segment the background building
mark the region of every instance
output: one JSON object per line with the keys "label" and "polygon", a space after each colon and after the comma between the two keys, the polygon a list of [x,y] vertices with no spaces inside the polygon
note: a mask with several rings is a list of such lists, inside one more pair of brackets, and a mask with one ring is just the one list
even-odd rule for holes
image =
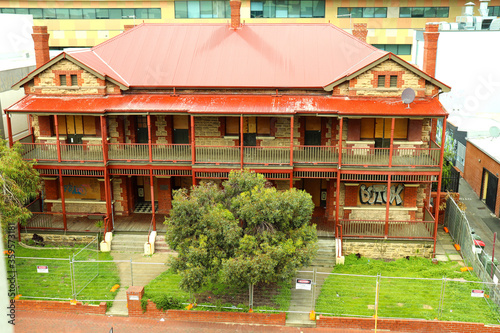
{"label": "background building", "polygon": [[[421,29],[426,23],[435,21],[454,22],[456,17],[462,15],[466,1],[451,0],[429,1],[424,0],[406,1],[371,0],[363,1],[299,0],[242,0],[241,17],[247,23],[331,23],[343,29],[351,30],[354,23],[368,23],[367,42],[400,56],[407,61],[411,60],[413,37],[413,29]],[[51,48],[80,47],[91,47],[119,34],[123,31],[124,25],[135,25],[143,22],[150,23],[228,23],[230,16],[229,0],[209,0],[130,1],[95,2],[91,1],[14,1],[0,0],[1,12],[33,15],[35,25],[46,25],[51,36]],[[490,0],[489,15],[498,16],[500,11],[500,0]]]}

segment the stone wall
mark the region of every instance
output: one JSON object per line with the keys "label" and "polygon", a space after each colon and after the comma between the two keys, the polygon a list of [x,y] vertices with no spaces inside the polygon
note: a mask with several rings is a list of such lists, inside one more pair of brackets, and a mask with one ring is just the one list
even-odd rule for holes
{"label": "stone wall", "polygon": [[[395,97],[399,97],[404,89],[411,88],[415,90],[418,97],[431,96],[435,94],[439,89],[434,85],[399,64],[392,60],[387,60],[380,64],[350,80],[348,91],[348,96],[360,96]],[[397,87],[389,87],[389,76],[397,76],[398,80]],[[385,87],[378,87],[378,75],[385,75],[386,83]],[[341,95],[341,92],[346,92],[345,86],[341,86],[334,90],[334,95]]]}
{"label": "stone wall", "polygon": [[428,258],[432,258],[433,248],[433,241],[403,241],[381,240],[375,240],[369,241],[344,239],[343,244],[343,254],[346,256],[350,254],[360,254],[364,257],[378,259],[396,259],[403,258],[407,256],[414,256]]}
{"label": "stone wall", "polygon": [[[106,214],[106,206],[105,201],[100,201],[95,203],[91,203],[87,200],[80,203],[75,202],[71,202],[65,201],[65,208],[67,213],[80,213],[83,215],[91,214],[95,213],[100,214]],[[60,200],[53,202],[51,200],[52,207],[51,212],[62,212],[62,205]]]}
{"label": "stone wall", "polygon": [[[100,94],[104,95],[106,91],[105,81],[86,71],[72,62],[66,59],[62,59],[47,69],[37,75],[34,79],[34,86],[29,87],[30,93],[39,94],[67,95]],[[77,75],[78,79],[78,86],[71,86],[71,79],[70,75]],[[66,75],[66,79],[67,85],[61,85],[60,79],[60,75]]]}
{"label": "stone wall", "polygon": [[[40,234],[43,238],[45,242],[60,243],[70,243],[87,244],[93,240],[96,236],[96,234],[77,235],[49,234]],[[34,233],[21,233],[21,241],[26,242],[32,239]]]}

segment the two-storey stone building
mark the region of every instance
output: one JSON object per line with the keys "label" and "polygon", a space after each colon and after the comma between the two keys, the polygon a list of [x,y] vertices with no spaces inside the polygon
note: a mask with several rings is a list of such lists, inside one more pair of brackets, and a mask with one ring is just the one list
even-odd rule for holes
{"label": "two-storey stone building", "polygon": [[[357,26],[356,37],[330,24],[240,24],[237,5],[230,24],[142,24],[88,50],[63,53],[49,61],[46,44],[48,35],[43,27],[35,27],[34,36],[38,51],[37,68],[15,86],[25,88],[26,97],[6,110],[9,115],[19,113],[30,114],[34,131],[33,143],[23,145],[25,158],[38,160],[36,167],[44,178],[43,204],[39,205],[28,228],[77,229],[78,221],[105,217],[107,230],[135,229],[147,231],[149,226],[156,230],[171,207],[172,191],[208,180],[221,183],[232,169],[246,168],[260,172],[278,189],[299,188],[309,192],[316,207],[313,218],[321,235],[333,235],[341,230],[344,238],[418,240],[433,243],[437,229],[436,203],[431,207],[431,187],[441,179],[443,148],[435,142],[435,123],[448,115],[438,100],[438,94],[451,89],[432,77],[433,39],[438,26],[428,24],[427,67],[425,73],[393,54],[375,48],[364,42],[366,26]],[[417,96],[408,106],[400,100],[405,88],[412,88]]]}

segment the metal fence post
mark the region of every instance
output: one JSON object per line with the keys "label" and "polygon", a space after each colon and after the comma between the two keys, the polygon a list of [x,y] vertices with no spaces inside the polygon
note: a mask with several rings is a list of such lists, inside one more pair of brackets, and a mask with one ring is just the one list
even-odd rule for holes
{"label": "metal fence post", "polygon": [[132,258],[130,258],[130,264],[131,280],[131,286],[135,285],[133,283],[133,269]]}
{"label": "metal fence post", "polygon": [[253,309],[253,297],[254,285],[253,283],[249,283],[249,308],[252,309]]}
{"label": "metal fence post", "polygon": [[374,316],[375,322],[374,332],[376,333],[377,331],[378,312],[378,308],[379,304],[378,305],[379,299],[379,282],[380,274],[377,275],[376,283],[376,287],[375,302],[375,312]]}
{"label": "metal fence post", "polygon": [[73,259],[71,255],[69,257],[70,275],[71,276],[72,288],[73,299],[76,300],[76,282],[75,277],[74,258],[74,253],[73,255]]}
{"label": "metal fence post", "polygon": [[446,285],[446,277],[443,277],[442,281],[442,285],[440,297],[438,312],[438,319],[442,318],[441,317],[444,306],[445,289]]}
{"label": "metal fence post", "polygon": [[311,310],[315,310],[314,302],[315,298],[316,279],[316,268],[313,268],[312,286],[312,293],[311,306]]}

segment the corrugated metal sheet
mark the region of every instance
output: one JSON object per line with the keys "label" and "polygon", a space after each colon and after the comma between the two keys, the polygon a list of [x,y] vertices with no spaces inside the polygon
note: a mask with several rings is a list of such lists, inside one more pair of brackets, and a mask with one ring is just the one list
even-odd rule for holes
{"label": "corrugated metal sheet", "polygon": [[237,30],[230,29],[227,24],[143,24],[84,52],[75,52],[67,54],[97,70],[131,86],[206,87],[286,87],[319,88],[355,71],[387,54],[361,41],[342,30],[330,24],[248,24]]}
{"label": "corrugated metal sheet", "polygon": [[383,99],[353,99],[325,96],[290,96],[286,95],[281,97],[266,95],[182,95],[174,97],[167,95],[110,95],[102,97],[91,97],[87,96],[75,97],[46,97],[30,95],[23,99],[5,111],[15,113],[91,113],[96,114],[134,112],[142,112],[161,113],[180,112],[196,114],[263,114],[288,115],[308,113],[327,115],[358,116],[418,116],[441,117],[447,114],[438,99],[424,100],[416,100],[411,104],[409,109],[398,99],[387,98]]}

